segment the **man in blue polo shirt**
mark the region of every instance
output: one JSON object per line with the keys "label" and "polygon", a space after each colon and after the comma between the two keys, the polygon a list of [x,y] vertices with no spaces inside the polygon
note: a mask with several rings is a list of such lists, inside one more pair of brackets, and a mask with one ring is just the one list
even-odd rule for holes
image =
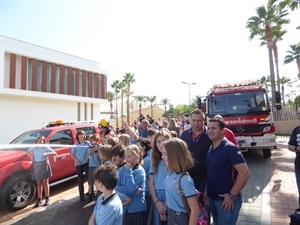
{"label": "man in blue polo shirt", "polygon": [[217,119],[210,119],[208,123],[208,135],[213,143],[207,155],[206,164],[207,162],[207,183],[206,194],[209,200],[210,211],[215,225],[235,225],[238,219],[240,209],[242,205],[242,201],[241,192],[250,176],[250,173],[244,158],[238,147],[231,142],[224,136],[225,130],[225,124],[223,120]]}
{"label": "man in blue polo shirt", "polygon": [[212,143],[207,134],[207,129],[204,124],[205,120],[205,116],[203,112],[199,109],[194,109],[190,114],[190,119],[191,128],[183,131],[180,137],[187,143],[189,151],[193,154],[192,155],[195,160],[194,167],[188,171],[190,175],[193,179],[196,189],[202,193],[204,193],[206,185],[207,168],[206,163],[206,158],[208,150]]}

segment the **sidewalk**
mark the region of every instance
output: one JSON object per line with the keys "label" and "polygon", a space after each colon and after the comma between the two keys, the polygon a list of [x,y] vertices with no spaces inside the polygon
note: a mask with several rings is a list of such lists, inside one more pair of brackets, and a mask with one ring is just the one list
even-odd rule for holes
{"label": "sidewalk", "polygon": [[[270,173],[271,177],[269,185],[270,196],[271,200],[271,225],[281,225],[290,223],[290,218],[287,216],[295,212],[295,209],[299,207],[298,202],[298,194],[295,175],[294,170],[294,164],[295,154],[287,149],[287,145],[288,139],[278,140],[278,147],[280,148],[273,152],[272,159],[270,163]],[[283,150],[282,147],[286,147]]]}
{"label": "sidewalk", "polygon": [[[295,154],[287,150],[287,139],[279,139],[277,149],[273,150],[271,159],[264,159],[261,151],[245,153],[244,154],[251,173],[251,177],[243,191],[243,204],[238,222],[238,225],[278,225],[289,224],[290,220],[288,215],[292,213],[298,208],[297,201],[298,196],[294,171],[294,163]],[[51,204],[47,207],[40,207],[17,216],[9,221],[5,221],[2,225],[9,225],[13,224],[18,225],[40,224],[47,225],[66,225],[71,224],[82,225],[86,225],[94,207],[95,202],[83,204],[79,202],[78,189],[76,185],[61,193],[51,196]],[[33,204],[28,207],[32,208]]]}

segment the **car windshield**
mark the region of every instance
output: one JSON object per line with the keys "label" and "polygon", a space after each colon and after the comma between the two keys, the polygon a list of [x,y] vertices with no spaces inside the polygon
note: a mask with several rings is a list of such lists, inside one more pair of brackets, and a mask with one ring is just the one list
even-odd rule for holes
{"label": "car windshield", "polygon": [[12,141],[11,140],[10,144],[34,144],[36,143],[36,139],[40,136],[44,136],[46,139],[49,134],[50,134],[51,130],[36,130],[32,131],[29,131],[22,134]]}

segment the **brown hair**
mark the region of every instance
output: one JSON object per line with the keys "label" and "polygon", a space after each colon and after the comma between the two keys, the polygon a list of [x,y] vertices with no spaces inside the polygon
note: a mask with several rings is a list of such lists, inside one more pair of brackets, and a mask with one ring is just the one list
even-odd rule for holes
{"label": "brown hair", "polygon": [[217,122],[218,123],[221,130],[225,128],[225,122],[223,120],[219,119],[211,119],[210,118],[209,123],[212,122]]}
{"label": "brown hair", "polygon": [[45,136],[39,136],[36,140],[36,144],[38,140],[41,139],[44,144],[46,144],[46,140]]}
{"label": "brown hair", "polygon": [[76,134],[76,139],[79,143],[79,139],[78,136],[83,134],[83,136],[84,134],[86,139],[86,133],[82,130],[78,130]]}
{"label": "brown hair", "polygon": [[111,152],[112,146],[108,144],[105,144],[99,147],[99,156],[103,164],[104,163],[107,161],[110,161],[111,159]]}
{"label": "brown hair", "polygon": [[127,134],[122,134],[119,136],[119,140],[121,140],[125,146],[129,146],[130,144],[130,136]]}
{"label": "brown hair", "polygon": [[201,115],[203,118],[204,121],[205,119],[205,115],[202,110],[198,109],[193,110],[190,114],[191,117],[193,114]]}
{"label": "brown hair", "polygon": [[119,140],[118,138],[109,136],[106,136],[105,138],[105,142],[113,147],[117,144],[118,144]]}
{"label": "brown hair", "polygon": [[166,140],[165,140],[162,144],[166,151],[168,160],[167,167],[168,171],[177,173],[186,171],[194,166],[194,161],[188,148],[186,142],[178,138],[174,138]]}
{"label": "brown hair", "polygon": [[158,166],[161,159],[162,155],[158,148],[156,143],[158,138],[158,137],[162,136],[166,138],[167,139],[171,139],[172,137],[170,131],[166,128],[161,128],[155,136],[154,141],[154,142],[152,150],[152,164],[154,172],[155,175],[157,172]]}
{"label": "brown hair", "polygon": [[97,167],[94,173],[94,180],[99,181],[105,186],[105,188],[109,190],[113,190],[116,186],[119,178],[118,169],[114,164],[108,163],[106,163],[101,166]]}

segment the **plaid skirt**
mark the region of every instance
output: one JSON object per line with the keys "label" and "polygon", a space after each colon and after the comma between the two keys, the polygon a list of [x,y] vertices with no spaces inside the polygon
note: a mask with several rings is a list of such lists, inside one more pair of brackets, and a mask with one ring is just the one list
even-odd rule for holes
{"label": "plaid skirt", "polygon": [[52,172],[50,164],[48,160],[47,161],[37,162],[33,162],[33,168],[32,175],[32,179],[37,181],[40,180],[46,179],[52,176]]}

